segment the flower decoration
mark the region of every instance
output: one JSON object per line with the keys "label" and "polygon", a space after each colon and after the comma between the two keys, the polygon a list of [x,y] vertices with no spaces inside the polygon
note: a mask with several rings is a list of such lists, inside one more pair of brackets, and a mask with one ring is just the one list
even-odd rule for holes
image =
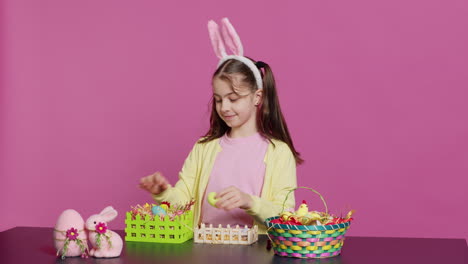
{"label": "flower decoration", "polygon": [[101,248],[102,235],[107,241],[110,249],[112,246],[112,245],[109,234],[106,234],[106,232],[108,228],[106,224],[107,223],[100,222],[96,225],[95,229],[96,228],[95,232],[97,233],[96,240],[96,246],[98,249]]}
{"label": "flower decoration", "polygon": [[65,257],[68,251],[69,247],[72,242],[79,246],[80,250],[82,254],[81,255],[82,258],[87,258],[88,252],[88,247],[86,241],[86,239],[82,239],[78,238],[79,234],[79,231],[75,228],[71,227],[71,228],[65,231],[59,230],[54,230],[58,232],[59,232],[65,236],[64,244],[63,247],[58,249],[56,255],[59,256],[61,255],[61,259],[65,259]]}
{"label": "flower decoration", "polygon": [[102,234],[106,233],[107,229],[107,227],[106,223],[100,222],[96,225],[95,229],[96,227],[96,232],[100,234]]}
{"label": "flower decoration", "polygon": [[68,229],[66,232],[66,238],[68,238],[70,240],[76,240],[78,235],[78,230],[72,227],[73,228]]}

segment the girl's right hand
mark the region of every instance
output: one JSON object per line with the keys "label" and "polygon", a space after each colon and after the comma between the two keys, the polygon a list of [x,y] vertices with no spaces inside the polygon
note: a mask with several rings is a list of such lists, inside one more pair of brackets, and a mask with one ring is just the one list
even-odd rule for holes
{"label": "girl's right hand", "polygon": [[154,195],[157,195],[161,193],[166,190],[169,186],[169,182],[167,180],[160,172],[157,172],[153,174],[142,178],[141,177],[139,187],[149,192]]}

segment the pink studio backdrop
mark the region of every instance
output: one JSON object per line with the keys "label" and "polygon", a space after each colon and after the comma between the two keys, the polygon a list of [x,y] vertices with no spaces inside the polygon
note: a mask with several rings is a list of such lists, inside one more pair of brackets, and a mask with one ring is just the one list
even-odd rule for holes
{"label": "pink studio backdrop", "polygon": [[[276,75],[281,103],[293,138],[306,163],[298,168],[298,180],[300,185],[314,188],[323,194],[333,213],[346,213],[350,208],[357,211],[350,235],[365,236],[468,238],[467,220],[468,128],[467,116],[468,58],[468,4],[463,0],[329,1],[245,1],[232,2],[210,1],[64,1],[4,0],[0,7],[1,88],[0,93],[0,193],[1,231],[17,226],[53,227],[58,216],[66,208],[75,208],[85,218],[111,204],[121,213],[109,227],[116,229],[124,229],[124,214],[131,206],[152,201],[148,194],[137,188],[139,178],[160,170],[173,182],[194,142],[208,130],[210,78],[217,62],[209,41],[206,25],[208,20],[229,17],[243,39],[246,55],[270,63]],[[324,210],[319,200],[311,191],[297,191],[297,200],[307,199],[311,209]]]}

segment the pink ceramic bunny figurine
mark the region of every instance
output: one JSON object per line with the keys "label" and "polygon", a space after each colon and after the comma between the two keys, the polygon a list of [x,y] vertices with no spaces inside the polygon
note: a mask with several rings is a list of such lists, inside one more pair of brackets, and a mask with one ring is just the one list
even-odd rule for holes
{"label": "pink ceramic bunny figurine", "polygon": [[123,244],[122,238],[115,232],[112,231],[107,228],[107,223],[111,221],[117,217],[117,211],[111,206],[109,206],[104,209],[98,214],[93,215],[88,218],[86,222],[86,228],[89,232],[88,238],[93,248],[90,251],[90,255],[99,258],[107,258],[116,257],[120,256],[122,250]]}

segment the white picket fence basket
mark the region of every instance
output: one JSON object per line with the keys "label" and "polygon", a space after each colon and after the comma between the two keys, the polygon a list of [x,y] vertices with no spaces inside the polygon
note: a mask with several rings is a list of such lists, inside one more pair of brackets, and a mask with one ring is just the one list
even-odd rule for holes
{"label": "white picket fence basket", "polygon": [[232,244],[249,245],[255,243],[258,239],[258,228],[255,224],[252,228],[245,226],[243,228],[238,225],[235,227],[230,227],[230,224],[223,228],[221,224],[217,227],[213,227],[213,225],[206,226],[203,222],[199,227],[195,228],[194,233],[194,242],[197,243],[220,244]]}

